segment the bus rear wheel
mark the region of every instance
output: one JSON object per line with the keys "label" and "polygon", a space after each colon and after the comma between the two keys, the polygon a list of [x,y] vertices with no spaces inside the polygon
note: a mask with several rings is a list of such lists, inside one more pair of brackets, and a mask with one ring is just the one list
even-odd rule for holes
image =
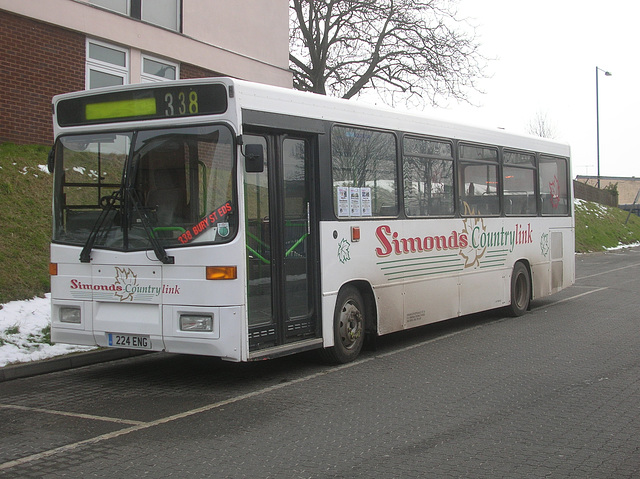
{"label": "bus rear wheel", "polygon": [[517,262],[514,267],[511,278],[511,303],[508,309],[511,315],[515,317],[523,315],[528,310],[531,297],[531,282],[528,270],[526,266],[521,262]]}
{"label": "bus rear wheel", "polygon": [[333,363],[346,363],[354,360],[359,354],[362,348],[364,340],[365,316],[364,302],[358,289],[352,286],[346,286],[339,292],[334,313],[334,347],[323,350],[324,358]]}

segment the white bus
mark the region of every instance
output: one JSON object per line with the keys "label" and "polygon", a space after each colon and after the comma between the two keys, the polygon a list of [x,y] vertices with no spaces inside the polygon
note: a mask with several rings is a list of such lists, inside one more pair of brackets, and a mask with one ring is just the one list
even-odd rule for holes
{"label": "white bus", "polygon": [[52,340],[56,342],[216,356],[236,362],[263,359],[318,348],[333,362],[351,362],[359,353],[366,335],[373,337],[489,309],[504,308],[516,316],[525,313],[532,300],[558,291],[574,283],[574,230],[569,146],[555,142],[447,122],[315,95],[224,78],[215,78],[117,87],[59,95],[53,99],[55,144],[48,162],[54,178],[51,260]]}

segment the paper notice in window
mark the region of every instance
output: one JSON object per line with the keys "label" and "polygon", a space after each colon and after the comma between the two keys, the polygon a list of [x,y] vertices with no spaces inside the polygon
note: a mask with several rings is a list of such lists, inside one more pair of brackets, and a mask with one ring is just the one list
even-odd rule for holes
{"label": "paper notice in window", "polygon": [[357,217],[362,216],[361,205],[361,188],[355,187],[349,187],[350,207],[350,217]]}
{"label": "paper notice in window", "polygon": [[338,217],[349,217],[349,187],[337,187],[337,203]]}
{"label": "paper notice in window", "polygon": [[362,187],[360,192],[361,198],[361,210],[362,216],[372,216],[371,188],[367,187]]}

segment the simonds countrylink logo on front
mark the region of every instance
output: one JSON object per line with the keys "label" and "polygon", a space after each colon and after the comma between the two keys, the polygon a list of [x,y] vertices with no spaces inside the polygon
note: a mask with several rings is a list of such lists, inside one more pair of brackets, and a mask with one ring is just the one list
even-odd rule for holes
{"label": "simonds countrylink logo on front", "polygon": [[122,302],[144,299],[148,300],[161,294],[180,295],[180,289],[178,285],[171,286],[165,285],[154,286],[152,285],[142,285],[138,283],[138,277],[131,268],[127,268],[115,267],[116,274],[113,282],[109,284],[92,284],[84,283],[76,279],[70,279],[70,290],[90,290],[94,292],[103,292],[110,293]]}

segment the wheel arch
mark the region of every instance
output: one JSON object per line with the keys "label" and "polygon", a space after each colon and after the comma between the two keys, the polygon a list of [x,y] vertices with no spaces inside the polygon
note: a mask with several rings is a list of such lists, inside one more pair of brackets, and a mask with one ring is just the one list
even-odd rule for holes
{"label": "wheel arch", "polygon": [[369,282],[365,280],[352,280],[342,285],[340,290],[348,286],[355,287],[359,292],[364,302],[365,310],[365,334],[376,336],[378,329],[378,309],[373,288]]}

